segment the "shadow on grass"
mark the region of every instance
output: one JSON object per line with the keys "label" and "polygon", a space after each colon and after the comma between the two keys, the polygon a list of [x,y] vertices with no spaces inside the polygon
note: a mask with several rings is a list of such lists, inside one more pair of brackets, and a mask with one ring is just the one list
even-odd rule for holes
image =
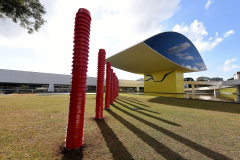
{"label": "shadow on grass", "polygon": [[128,99],[140,102],[143,102],[141,101],[137,98],[125,96],[117,96],[119,97]]}
{"label": "shadow on grass", "polygon": [[190,108],[207,110],[214,111],[226,112],[231,113],[235,113],[240,114],[240,105],[236,103],[222,102],[218,102],[199,100],[183,99],[175,98],[161,97],[158,97],[148,100],[148,102],[156,103],[161,104],[165,104],[179,107]]}
{"label": "shadow on grass", "polygon": [[63,154],[62,160],[82,160],[83,158],[83,151],[85,147],[84,143],[82,146],[76,149],[66,149],[63,144],[60,148],[60,153]]}
{"label": "shadow on grass", "polygon": [[143,104],[142,101],[140,101],[136,98],[133,99],[129,97],[120,96],[116,97],[119,99],[120,98],[124,100],[125,100],[138,104],[146,107],[150,107],[150,106]]}
{"label": "shadow on grass", "polygon": [[[129,104],[128,100],[125,100],[117,98],[117,100],[119,100],[130,105],[145,111],[157,114],[161,114],[160,113],[153,111],[140,107],[136,105],[135,106],[135,102],[130,102]],[[133,103],[134,103],[134,104],[133,105]]]}
{"label": "shadow on grass", "polygon": [[[114,104],[112,104],[113,107],[117,109],[143,123],[157,130],[166,135],[183,144],[205,155],[210,158],[214,159],[229,160],[231,159],[229,158],[224,155],[214,151],[199,144],[172,132],[168,130],[154,124],[148,121],[133,114],[128,112],[125,110],[120,108]],[[119,119],[120,123],[122,120],[122,123],[126,121],[126,120],[119,116],[118,118],[115,113],[111,112],[108,113],[112,114],[116,119]],[[129,129],[136,130],[136,128],[134,125],[133,129],[129,126],[125,126]],[[137,132],[143,136],[142,134],[147,134],[142,131],[141,130]],[[147,137],[151,139],[153,137]],[[155,142],[150,142],[153,143],[157,143]],[[159,143],[158,140],[157,142]],[[155,147],[154,149],[156,149]]]}
{"label": "shadow on grass", "polygon": [[139,111],[136,110],[131,108],[131,107],[126,106],[128,105],[124,105],[124,104],[117,101],[115,102],[117,103],[124,107],[128,109],[139,113],[152,118],[163,122],[174,126],[181,126],[181,125],[167,120],[154,116],[147,113],[146,113]]}
{"label": "shadow on grass", "polygon": [[[107,112],[111,115],[127,128],[131,131],[141,139],[158,153],[167,159],[184,159],[182,156],[177,153],[173,151],[169,148],[152,137],[135,126],[131,123],[126,120],[119,115],[110,110],[107,110]],[[114,107],[117,108],[116,105],[113,104]]]}
{"label": "shadow on grass", "polygon": [[105,121],[104,119],[96,119],[96,122],[101,131],[102,134],[106,142],[109,149],[112,154],[114,160],[127,159],[133,159],[131,154],[130,154],[125,146],[123,146],[122,142],[118,139],[116,135],[113,131]]}

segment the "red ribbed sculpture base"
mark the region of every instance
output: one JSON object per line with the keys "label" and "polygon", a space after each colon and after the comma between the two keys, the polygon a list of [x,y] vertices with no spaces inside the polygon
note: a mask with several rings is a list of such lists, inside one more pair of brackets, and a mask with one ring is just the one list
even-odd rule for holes
{"label": "red ribbed sculpture base", "polygon": [[68,149],[73,149],[81,147],[83,143],[83,131],[84,123],[85,101],[86,83],[87,75],[87,71],[89,47],[90,25],[91,19],[90,12],[84,8],[80,8],[76,14],[75,22],[74,37],[73,61],[72,70],[72,80],[70,98],[69,113],[68,120],[68,124],[65,147]]}
{"label": "red ribbed sculpture base", "polygon": [[98,55],[98,69],[97,86],[96,99],[96,103],[95,118],[98,119],[102,119],[103,117],[103,101],[104,85],[104,79],[105,63],[105,57],[106,53],[104,49],[100,49]]}

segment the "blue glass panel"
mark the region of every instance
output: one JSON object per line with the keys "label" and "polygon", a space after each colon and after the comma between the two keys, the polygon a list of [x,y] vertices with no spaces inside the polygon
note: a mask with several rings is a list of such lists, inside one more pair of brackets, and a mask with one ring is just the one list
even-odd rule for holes
{"label": "blue glass panel", "polygon": [[186,68],[197,71],[201,71],[206,70],[206,67],[199,53],[196,48],[190,40],[181,34],[180,34],[176,32],[165,32],[154,36],[144,41],[144,43],[168,59],[185,68]]}

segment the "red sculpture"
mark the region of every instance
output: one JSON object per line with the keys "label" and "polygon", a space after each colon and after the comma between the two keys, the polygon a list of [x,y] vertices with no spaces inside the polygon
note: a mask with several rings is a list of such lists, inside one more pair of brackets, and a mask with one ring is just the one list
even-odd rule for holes
{"label": "red sculpture", "polygon": [[114,88],[113,81],[114,81],[113,76],[113,69],[111,69],[111,82],[110,95],[110,104],[113,104],[113,98],[114,100],[113,93],[113,86]]}
{"label": "red sculpture", "polygon": [[117,74],[113,73],[113,101],[115,101],[116,95],[115,96],[116,90],[116,75]]}
{"label": "red sculpture", "polygon": [[110,99],[111,85],[111,62],[107,62],[106,73],[106,78],[105,93],[105,109],[110,109]]}
{"label": "red sculpture", "polygon": [[81,7],[76,14],[75,22],[74,37],[73,61],[72,70],[72,77],[70,97],[69,114],[68,119],[68,123],[65,148],[69,149],[73,149],[81,147],[83,143],[83,135],[84,119],[85,103],[85,99],[86,85],[88,61],[90,30],[91,17],[89,11]]}
{"label": "red sculpture", "polygon": [[117,97],[119,94],[119,79],[117,77]]}
{"label": "red sculpture", "polygon": [[96,103],[95,118],[98,119],[102,119],[103,117],[103,101],[104,85],[104,79],[105,63],[105,57],[106,53],[104,49],[99,49],[98,58],[98,69],[97,86],[96,99]]}
{"label": "red sculpture", "polygon": [[117,94],[117,77],[115,73],[115,81],[114,85],[115,83],[114,88],[114,102],[116,100]]}
{"label": "red sculpture", "polygon": [[115,100],[117,98],[119,89],[118,78],[116,74],[116,80],[115,78],[116,83],[115,88],[116,86],[115,93]]}

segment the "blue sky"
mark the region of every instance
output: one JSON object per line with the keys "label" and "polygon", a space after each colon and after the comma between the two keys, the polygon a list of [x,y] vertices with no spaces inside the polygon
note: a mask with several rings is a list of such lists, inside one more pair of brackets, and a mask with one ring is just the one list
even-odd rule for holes
{"label": "blue sky", "polygon": [[[185,77],[192,77],[195,79],[200,76],[217,77],[221,77],[225,80],[232,77],[238,71],[240,71],[240,22],[239,18],[240,12],[239,8],[240,1],[234,0],[222,1],[224,0],[153,0],[131,0],[127,1],[107,0],[72,0],[70,4],[69,1],[57,0],[39,0],[45,6],[47,13],[44,17],[47,22],[40,30],[32,35],[27,34],[27,31],[23,29],[9,20],[0,20],[0,54],[1,58],[0,69],[8,69],[52,73],[67,74],[71,74],[71,66],[73,43],[73,31],[75,15],[79,8],[87,8],[91,13],[92,19],[90,41],[90,46],[88,76],[96,77],[97,65],[97,56],[99,48],[104,48],[107,53],[106,57],[111,56],[133,45],[161,32],[168,31],[176,31],[181,33],[188,37],[195,45],[199,51],[207,67],[207,71],[184,74]],[[115,69],[115,71],[120,79],[126,79],[135,80],[144,76],[130,73]]]}

